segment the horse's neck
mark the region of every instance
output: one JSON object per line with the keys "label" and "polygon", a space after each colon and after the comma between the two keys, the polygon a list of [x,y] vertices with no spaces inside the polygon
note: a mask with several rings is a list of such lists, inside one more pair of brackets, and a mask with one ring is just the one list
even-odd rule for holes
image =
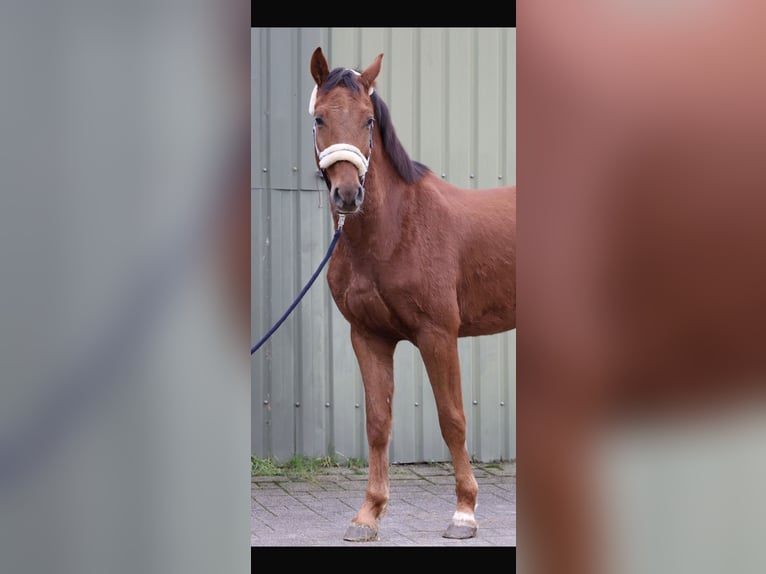
{"label": "horse's neck", "polygon": [[365,184],[365,197],[361,213],[346,219],[344,234],[347,239],[346,243],[352,251],[374,257],[379,256],[386,258],[403,238],[403,222],[406,209],[411,207],[408,197],[411,189],[394,170],[390,163],[379,158],[372,158],[378,160],[375,165],[371,162]]}

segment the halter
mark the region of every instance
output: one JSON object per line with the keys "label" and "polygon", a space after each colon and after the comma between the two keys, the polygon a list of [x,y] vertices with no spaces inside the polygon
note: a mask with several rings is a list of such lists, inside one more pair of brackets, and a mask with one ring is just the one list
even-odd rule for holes
{"label": "halter", "polygon": [[327,168],[339,161],[348,161],[356,166],[359,174],[362,187],[364,187],[364,183],[373,147],[373,130],[374,122],[370,124],[369,147],[369,154],[365,157],[361,150],[352,144],[340,143],[331,145],[320,152],[316,140],[316,121],[313,126],[313,134],[315,150],[317,154],[319,162],[319,167],[324,178],[329,188],[329,183],[326,173]]}
{"label": "halter", "polygon": [[[369,134],[369,153],[366,157],[360,149],[351,144],[341,143],[333,144],[320,151],[317,144],[316,135],[316,129],[317,125],[315,119],[312,129],[315,149],[318,159],[318,164],[323,177],[329,189],[330,183],[326,173],[327,168],[339,161],[347,161],[355,165],[359,173],[360,181],[362,188],[364,188],[365,177],[368,169],[373,147],[373,134],[374,120],[370,123]],[[317,92],[317,86],[315,85],[312,92],[309,104],[309,113],[313,116]],[[367,94],[371,96],[375,90],[371,86]],[[354,70],[349,70],[358,76],[362,74]]]}

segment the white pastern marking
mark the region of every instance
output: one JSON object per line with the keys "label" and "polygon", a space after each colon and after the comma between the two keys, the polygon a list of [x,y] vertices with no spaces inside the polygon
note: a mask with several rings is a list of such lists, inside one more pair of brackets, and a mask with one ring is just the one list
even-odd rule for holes
{"label": "white pastern marking", "polygon": [[474,516],[474,513],[470,513],[457,511],[454,514],[452,519],[453,523],[475,525],[476,523]]}

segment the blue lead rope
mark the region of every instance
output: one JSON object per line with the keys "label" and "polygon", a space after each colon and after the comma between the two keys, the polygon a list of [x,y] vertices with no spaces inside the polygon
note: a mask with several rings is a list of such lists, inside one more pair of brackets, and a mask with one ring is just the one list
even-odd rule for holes
{"label": "blue lead rope", "polygon": [[334,234],[327,252],[321,263],[308,282],[301,291],[298,296],[278,321],[274,325],[251,350],[251,356],[268,340],[287,318],[303,297],[314,282],[329,259],[342,232],[345,217],[342,213],[339,217],[338,227]]}

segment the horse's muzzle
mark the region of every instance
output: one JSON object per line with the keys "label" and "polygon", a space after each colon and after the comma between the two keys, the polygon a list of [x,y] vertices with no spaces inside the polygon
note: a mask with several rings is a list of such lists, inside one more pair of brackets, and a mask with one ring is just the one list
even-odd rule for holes
{"label": "horse's muzzle", "polygon": [[345,187],[336,186],[332,189],[331,196],[331,200],[337,212],[342,213],[350,214],[358,211],[364,199],[364,188],[360,185],[355,186],[343,186]]}

